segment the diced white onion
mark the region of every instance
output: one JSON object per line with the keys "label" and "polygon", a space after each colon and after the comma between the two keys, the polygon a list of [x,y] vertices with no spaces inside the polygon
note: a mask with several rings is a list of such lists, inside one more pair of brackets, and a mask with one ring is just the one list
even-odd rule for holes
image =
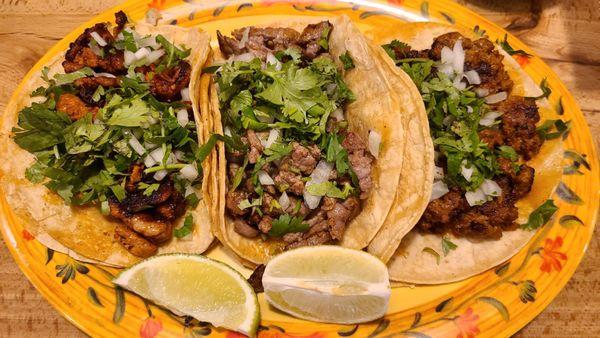
{"label": "diced white onion", "polygon": [[333,169],[333,165],[323,160],[321,160],[317,165],[314,171],[310,174],[310,180],[306,184],[303,193],[304,200],[307,206],[312,210],[317,208],[321,200],[321,196],[315,196],[309,193],[306,188],[310,186],[310,185],[322,183],[327,181],[331,172]]}
{"label": "diced white onion", "polygon": [[99,46],[103,47],[107,45],[107,44],[106,40],[101,37],[97,32],[93,31],[90,34],[91,37],[96,41]]}
{"label": "diced white onion", "polygon": [[466,72],[465,71],[464,75],[467,79],[469,83],[469,84],[476,85],[481,84],[481,80],[479,74],[474,70],[470,70]]}
{"label": "diced white onion", "polygon": [[453,58],[453,67],[454,69],[457,74],[463,74],[464,70],[465,54],[464,50],[462,46],[462,40],[458,39],[455,43],[453,50],[454,57]]}
{"label": "diced white onion", "polygon": [[135,136],[136,135],[131,134],[131,137],[128,141],[129,144],[136,153],[138,153],[138,155],[143,155],[146,151],[146,150],[143,146]]}
{"label": "diced white onion", "polygon": [[473,113],[474,109],[473,110],[472,106],[467,106],[467,112],[469,113]]}
{"label": "diced white onion", "polygon": [[192,194],[195,194],[196,192],[194,188],[190,185],[186,185],[184,193],[184,197],[186,197]]}
{"label": "diced white onion", "polygon": [[285,211],[290,205],[290,200],[286,192],[284,191],[278,200],[279,203],[282,209],[283,210]]}
{"label": "diced white onion", "polygon": [[488,96],[484,99],[487,104],[494,104],[503,101],[507,99],[507,93],[503,91],[504,92],[499,92]]}
{"label": "diced white onion", "polygon": [[248,42],[249,34],[250,27],[246,27],[243,32],[242,37],[238,45],[238,46],[240,49],[245,47],[246,43]]}
{"label": "diced white onion", "polygon": [[150,50],[148,48],[144,47],[145,48],[141,48],[137,51],[134,54],[136,60],[140,60],[145,57],[149,55],[150,54]]}
{"label": "diced white onion", "polygon": [[373,130],[372,129],[369,133],[368,140],[368,147],[371,154],[376,158],[378,158],[382,137],[379,133]]}
{"label": "diced white onion", "polygon": [[175,155],[172,153],[170,153],[166,161],[166,164],[173,164],[177,163],[177,159]]}
{"label": "diced white onion", "polygon": [[269,148],[274,144],[279,137],[279,130],[277,129],[271,129],[269,133],[269,135],[264,145],[265,148]]}
{"label": "diced white onion", "polygon": [[270,53],[268,53],[266,59],[267,64],[271,64],[275,66],[275,68],[277,71],[281,70],[282,66],[281,62],[272,54]]}
{"label": "diced white onion", "polygon": [[448,186],[442,181],[437,181],[433,183],[432,190],[430,198],[430,201],[437,199],[443,196],[447,193],[449,192]]}
{"label": "diced white onion", "polygon": [[444,46],[441,51],[441,60],[442,64],[453,64],[454,62],[454,55],[453,50],[446,46]]}
{"label": "diced white onion", "polygon": [[487,198],[481,187],[474,191],[468,191],[465,193],[465,197],[467,201],[470,206],[480,205],[486,202]]}
{"label": "diced white onion", "polygon": [[157,147],[159,146],[156,144],[145,141],[144,143],[144,147],[148,150],[152,150],[156,148]]}
{"label": "diced white onion", "polygon": [[153,175],[153,178],[158,181],[162,181],[166,176],[167,175],[167,171],[165,170],[161,170],[157,172]]}
{"label": "diced white onion", "polygon": [[185,179],[189,181],[194,181],[198,176],[198,171],[195,166],[191,164],[187,164],[181,169],[180,170],[181,176]]}
{"label": "diced white onion", "polygon": [[488,95],[489,93],[489,89],[485,88],[477,88],[476,87],[475,92],[479,98],[484,97]]}
{"label": "diced white onion", "polygon": [[149,153],[150,156],[157,162],[162,162],[164,155],[164,151],[162,147],[158,147]]}
{"label": "diced white onion", "polygon": [[337,84],[335,83],[331,83],[327,85],[325,89],[326,89],[326,93],[329,95],[332,95],[335,91],[337,88]]}
{"label": "diced white onion", "polygon": [[231,137],[232,135],[230,127],[226,126],[224,129],[224,135]]}
{"label": "diced white onion", "polygon": [[255,57],[252,53],[243,53],[245,54],[236,55],[232,57],[232,61],[239,61],[248,62],[252,61]]}
{"label": "diced white onion", "polygon": [[345,117],[342,109],[341,108],[337,108],[331,113],[331,117],[332,117],[337,121],[341,121],[345,120]]}
{"label": "diced white onion", "polygon": [[[152,64],[161,58],[165,53],[166,52],[162,49],[158,49],[160,50],[151,51],[146,57],[145,65],[146,64]],[[146,49],[148,48],[143,48]]]}
{"label": "diced white onion", "polygon": [[501,187],[494,181],[489,179],[485,179],[480,187],[487,196],[491,196],[495,197],[500,196],[500,195],[502,191]]}
{"label": "diced white onion", "polygon": [[173,152],[173,153],[175,157],[178,161],[184,161],[185,159],[185,153],[183,151],[177,150]]}
{"label": "diced white onion", "polygon": [[462,90],[466,89],[466,83],[462,81],[462,76],[456,76],[453,81],[453,86],[457,89],[462,91]]}
{"label": "diced white onion", "polygon": [[502,115],[500,112],[494,111],[489,111],[481,118],[479,124],[485,126],[492,126],[496,121],[496,119]]}
{"label": "diced white onion", "polygon": [[144,38],[138,39],[136,39],[136,43],[138,47],[150,47],[156,50],[160,47],[160,44],[156,42],[156,37],[154,36],[149,36]]}
{"label": "diced white onion", "polygon": [[116,76],[110,73],[105,72],[99,73],[93,72],[94,77],[101,77],[116,78]]}
{"label": "diced white onion", "polygon": [[440,180],[444,178],[444,171],[442,167],[435,166],[434,169],[434,179],[435,181]]}
{"label": "diced white onion", "polygon": [[188,123],[189,122],[189,118],[188,113],[186,109],[182,109],[177,112],[177,118],[178,122],[181,127],[185,127]]}
{"label": "diced white onion", "polygon": [[466,161],[463,161],[461,165],[461,175],[469,182],[471,182],[472,175],[474,171],[474,167],[472,166],[468,168],[467,169],[466,163],[467,165]]}
{"label": "diced white onion", "polygon": [[124,65],[127,67],[136,61],[136,58],[134,53],[128,50],[125,50],[124,53]]}
{"label": "diced white onion", "polygon": [[268,173],[262,170],[258,171],[258,177],[261,184],[262,185],[274,185],[275,183],[274,181]]}
{"label": "diced white onion", "polygon": [[144,165],[148,168],[153,167],[157,162],[152,156],[148,155],[144,158]]}
{"label": "diced white onion", "polygon": [[182,98],[182,101],[191,101],[190,96],[190,89],[191,88],[187,87],[183,89],[182,89],[180,93]]}

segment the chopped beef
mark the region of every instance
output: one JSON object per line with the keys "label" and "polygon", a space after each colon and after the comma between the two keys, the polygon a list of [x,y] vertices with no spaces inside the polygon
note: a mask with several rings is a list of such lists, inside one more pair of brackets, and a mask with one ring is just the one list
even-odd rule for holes
{"label": "chopped beef", "polygon": [[288,198],[290,202],[289,206],[284,210],[284,212],[294,216],[299,216],[304,217],[308,215],[311,211],[305,203],[299,199],[296,198],[288,195]]}
{"label": "chopped beef", "polygon": [[255,237],[259,235],[259,231],[255,228],[249,225],[248,223],[241,219],[235,219],[234,222],[234,230],[239,234],[245,237],[251,238]]}
{"label": "chopped beef", "polygon": [[[270,193],[266,192],[264,192],[262,199],[262,210],[263,214],[268,215],[275,217],[278,217],[281,213],[281,209],[277,207],[278,203],[276,199]],[[266,186],[265,188],[269,187],[270,186]]]}
{"label": "chopped beef", "polygon": [[114,199],[109,199],[110,212],[110,216],[120,220],[131,229],[148,240],[155,244],[163,243],[169,240],[172,234],[172,224],[156,217],[149,212],[130,213],[119,203]]}
{"label": "chopped beef", "polygon": [[324,244],[332,241],[332,239],[329,232],[323,231],[307,237],[295,242],[293,242],[287,245],[287,248],[290,249],[306,246],[314,246]]}
{"label": "chopped beef", "polygon": [[255,164],[262,153],[264,149],[264,148],[260,140],[256,134],[252,129],[248,129],[247,132],[247,139],[250,146],[250,150],[248,156],[248,162],[252,164]]}
{"label": "chopped beef", "polygon": [[469,208],[469,206],[461,190],[453,187],[450,191],[441,197],[430,202],[417,225],[418,229],[424,232],[438,233],[442,233],[446,231],[446,225],[452,222],[455,217]]}
{"label": "chopped beef", "polygon": [[262,279],[265,269],[266,265],[260,264],[255,269],[251,275],[247,280],[250,285],[251,285],[255,292],[256,293],[260,293],[264,292],[264,288],[262,283]]}
{"label": "chopped beef", "polygon": [[456,42],[460,39],[465,53],[465,71],[474,70],[478,73],[481,80],[481,84],[477,85],[478,88],[485,89],[491,94],[503,91],[509,93],[513,86],[513,82],[505,70],[502,62],[504,57],[495,48],[494,44],[486,38],[481,38],[474,41],[461,35],[459,32],[451,32],[439,36],[435,39],[429,52],[429,57],[434,60],[440,60],[443,47],[453,48]]}
{"label": "chopped beef", "polygon": [[165,202],[157,206],[155,211],[158,216],[162,219],[169,221],[173,221],[181,216],[185,213],[186,205],[186,201],[183,195],[177,192],[172,194],[170,198]]}
{"label": "chopped beef", "polygon": [[314,144],[308,147],[303,146],[296,142],[292,142],[292,151],[289,158],[293,166],[298,169],[305,174],[310,175],[316,166],[316,165],[320,159],[321,153],[319,148]]}
{"label": "chopped beef", "polygon": [[366,151],[366,144],[358,134],[349,131],[341,145],[347,150],[349,154],[348,158],[351,166],[359,181],[360,193],[360,198],[365,199],[367,198],[373,186],[373,183],[371,174],[373,167],[374,157]]}
{"label": "chopped beef", "polygon": [[176,101],[181,99],[181,90],[188,87],[191,76],[191,67],[188,62],[181,60],[174,66],[154,75],[150,81],[150,91],[157,99],[169,102]]}
{"label": "chopped beef", "polygon": [[105,88],[116,87],[120,85],[120,79],[111,77],[103,76],[96,77],[87,77],[78,79],[74,81],[74,85],[79,88],[79,95],[83,101],[89,105],[101,107],[105,104],[104,100],[95,101],[93,97],[98,87],[101,86]]}
{"label": "chopped beef", "polygon": [[227,58],[233,55],[240,55],[246,53],[250,53],[266,61],[267,55],[279,52],[291,47],[296,47],[302,50],[302,54],[305,59],[310,60],[314,59],[326,50],[320,41],[322,39],[328,39],[332,26],[327,20],[319,23],[308,25],[301,34],[290,28],[280,28],[272,27],[260,28],[251,26],[234,30],[231,37],[224,36],[220,31],[217,31],[217,38],[221,52]]}
{"label": "chopped beef", "polygon": [[490,129],[484,129],[479,132],[479,137],[482,142],[487,144],[490,149],[493,149],[498,146],[504,144],[504,137],[501,131],[500,130]]}
{"label": "chopped beef", "polygon": [[226,208],[228,212],[235,216],[243,216],[248,213],[248,209],[240,209],[238,204],[244,200],[248,199],[249,193],[239,189],[237,190],[231,190],[227,192],[226,197]]}
{"label": "chopped beef", "polygon": [[144,168],[145,168],[144,164],[140,163],[136,163],[132,164],[129,170],[130,175],[129,176],[126,181],[125,188],[129,193],[133,193],[137,191],[138,190],[137,185],[138,183],[142,181]]}
{"label": "chopped beef", "polygon": [[134,213],[146,209],[150,206],[156,206],[165,202],[176,192],[173,182],[169,179],[166,179],[159,183],[159,188],[154,191],[149,195],[145,195],[143,189],[138,189],[132,193],[128,193],[124,199],[119,203],[130,213]]}
{"label": "chopped beef", "polygon": [[539,152],[543,142],[536,130],[536,124],[540,119],[537,106],[534,99],[527,98],[519,96],[510,96],[505,100],[495,105],[495,109],[502,113],[500,127],[505,137],[505,142],[516,150],[525,160],[529,160]]}
{"label": "chopped beef", "polygon": [[328,223],[329,227],[329,232],[333,240],[341,240],[343,236],[345,229],[349,219],[353,218],[354,214],[359,208],[359,203],[358,199],[354,197],[351,197],[342,203],[336,203],[331,210],[327,212]]}
{"label": "chopped beef", "polygon": [[499,158],[498,161],[500,169],[506,177],[510,178],[509,187],[510,193],[514,198],[518,199],[523,197],[529,193],[532,187],[535,174],[535,169],[525,164],[521,164],[515,168],[513,164],[510,160],[503,158]]}
{"label": "chopped beef", "polygon": [[298,196],[302,196],[304,189],[304,181],[302,181],[302,176],[293,172],[289,171],[282,170],[274,177],[274,181],[278,188],[278,189],[288,191],[286,192],[294,194]]}
{"label": "chopped beef", "polygon": [[118,11],[120,12],[115,13],[115,20],[116,26],[114,27],[113,34],[116,37],[123,29],[128,22],[128,18],[126,14],[122,11]]}
{"label": "chopped beef", "polygon": [[272,227],[273,218],[267,215],[265,215],[261,220],[258,225],[259,230],[263,233],[268,234]]}
{"label": "chopped beef", "polygon": [[81,119],[86,115],[90,113],[94,116],[98,113],[98,107],[91,107],[87,105],[84,101],[77,96],[73,94],[67,93],[63,93],[59,98],[56,104],[56,109],[65,113],[69,116],[71,120],[75,121]]}
{"label": "chopped beef", "polygon": [[122,245],[132,254],[138,257],[145,258],[152,256],[157,252],[158,248],[157,246],[138,234],[127,226],[123,224],[117,224],[115,228],[115,239]]}

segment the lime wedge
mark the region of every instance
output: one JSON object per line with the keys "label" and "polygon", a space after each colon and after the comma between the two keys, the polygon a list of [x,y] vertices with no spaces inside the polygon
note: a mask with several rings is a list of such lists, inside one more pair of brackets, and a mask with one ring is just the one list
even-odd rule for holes
{"label": "lime wedge", "polygon": [[307,247],[288,251],[275,257],[267,264],[262,280],[266,298],[271,305],[296,317],[313,321],[346,324],[362,323],[382,317],[387,309],[391,290],[386,266],[375,257],[365,252],[334,246],[319,246],[317,247]]}
{"label": "lime wedge", "polygon": [[252,288],[239,273],[223,263],[199,255],[177,254],[165,254],[151,257],[121,272],[112,282],[162,306],[180,315],[189,315],[201,321],[209,322],[215,326],[222,327],[254,337],[259,323],[260,311],[257,298]]}

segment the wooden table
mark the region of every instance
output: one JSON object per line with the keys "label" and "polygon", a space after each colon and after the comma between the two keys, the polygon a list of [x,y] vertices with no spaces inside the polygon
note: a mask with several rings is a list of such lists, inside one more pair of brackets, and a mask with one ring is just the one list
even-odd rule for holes
{"label": "wooden table", "polygon": [[[465,4],[512,31],[539,53],[561,78],[574,95],[583,110],[598,144],[600,128],[600,0],[459,0]],[[120,2],[116,0],[55,0],[47,1],[25,0],[0,0],[0,112],[4,111],[9,97],[26,72],[52,45],[67,33],[98,13]],[[516,335],[520,337],[559,336],[569,337],[582,336],[600,336],[600,251],[598,238],[594,238],[579,268],[565,288],[545,311]],[[34,288],[19,270],[2,241],[0,249],[0,336],[19,337],[79,337],[85,335],[57,313]]]}

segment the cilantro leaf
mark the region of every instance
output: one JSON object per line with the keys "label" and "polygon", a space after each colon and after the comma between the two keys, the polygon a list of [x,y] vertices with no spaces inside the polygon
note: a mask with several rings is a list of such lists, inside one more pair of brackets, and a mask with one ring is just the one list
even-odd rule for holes
{"label": "cilantro leaf", "polygon": [[306,190],[312,195],[317,196],[326,196],[334,198],[346,199],[350,195],[353,193],[353,188],[347,183],[344,185],[343,190],[339,189],[334,183],[330,181],[319,183],[306,186]]}
{"label": "cilantro leaf", "polygon": [[274,142],[270,147],[264,150],[264,154],[267,155],[265,161],[270,162],[278,160],[289,154],[292,151],[293,147],[291,143]]}
{"label": "cilantro leaf", "polygon": [[188,214],[185,219],[184,222],[183,226],[180,228],[175,228],[173,229],[173,233],[174,237],[178,238],[182,238],[192,233],[194,225],[193,220],[193,216],[190,214]]}
{"label": "cilantro leaf", "polygon": [[425,247],[422,251],[430,254],[434,256],[436,260],[436,263],[439,265],[441,258],[440,254],[432,248],[430,247]]}
{"label": "cilantro leaf", "polygon": [[339,56],[340,61],[344,64],[343,65],[344,70],[348,70],[356,68],[353,60],[348,50],[345,53]]}
{"label": "cilantro leaf", "polygon": [[57,86],[59,86],[72,83],[73,82],[78,79],[93,75],[94,73],[92,69],[88,67],[85,67],[81,69],[74,72],[63,74],[55,74],[54,78],[56,87]]}
{"label": "cilantro leaf", "polygon": [[513,147],[505,145],[501,145],[503,146],[499,146],[499,156],[509,159],[512,161],[516,161],[518,159],[518,155]]}
{"label": "cilantro leaf", "polygon": [[288,214],[283,214],[277,219],[272,222],[272,228],[270,229],[268,234],[273,237],[281,237],[288,233],[303,232],[307,231],[310,227],[308,224],[304,223],[302,218],[296,216],[292,217]]}
{"label": "cilantro leaf", "polygon": [[442,239],[442,248],[444,255],[445,256],[449,255],[448,254],[451,250],[455,250],[457,247],[457,245],[444,236]]}
{"label": "cilantro leaf", "polygon": [[110,118],[105,122],[109,125],[129,127],[138,127],[145,123],[147,123],[149,119],[148,113],[150,108],[146,102],[139,97],[137,97],[130,101],[120,105],[114,109]]}
{"label": "cilantro leaf", "polygon": [[547,223],[554,214],[558,209],[558,208],[554,203],[552,199],[547,200],[530,214],[527,222],[521,225],[521,229],[530,230],[530,231],[535,230]]}
{"label": "cilantro leaf", "polygon": [[162,35],[156,35],[156,42],[158,43],[165,49],[167,57],[167,62],[166,67],[168,68],[178,60],[184,59],[190,55],[191,51],[190,49],[180,49],[170,42]]}

